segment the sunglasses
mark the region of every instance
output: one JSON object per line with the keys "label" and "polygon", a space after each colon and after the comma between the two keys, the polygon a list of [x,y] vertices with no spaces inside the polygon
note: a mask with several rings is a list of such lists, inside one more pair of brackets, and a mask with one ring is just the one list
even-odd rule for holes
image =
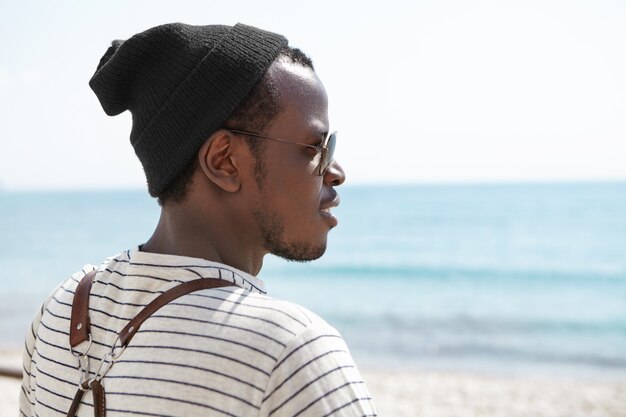
{"label": "sunglasses", "polygon": [[337,132],[332,132],[325,138],[320,146],[311,145],[267,136],[262,135],[255,133],[240,130],[226,129],[233,133],[251,136],[264,139],[268,139],[280,142],[295,144],[315,149],[321,156],[320,161],[316,169],[317,175],[322,176],[327,172],[331,162],[332,162],[336,143]]}

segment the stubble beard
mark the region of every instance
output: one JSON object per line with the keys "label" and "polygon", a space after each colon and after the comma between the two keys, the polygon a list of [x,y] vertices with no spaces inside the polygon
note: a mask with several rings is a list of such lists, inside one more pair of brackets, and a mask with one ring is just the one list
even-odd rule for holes
{"label": "stubble beard", "polygon": [[[300,262],[309,262],[320,258],[326,252],[326,241],[319,245],[315,246],[302,241],[288,242],[284,236],[284,225],[279,216],[269,210],[267,202],[263,196],[258,209],[253,212],[260,230],[263,241],[264,249],[274,255],[289,261]],[[263,195],[265,186],[265,165],[262,157],[260,156],[261,150],[257,149],[256,159],[254,169],[256,182],[261,195]]]}
{"label": "stubble beard", "polygon": [[270,213],[265,204],[263,204],[262,209],[254,212],[256,218],[260,228],[265,248],[269,253],[287,260],[297,262],[308,262],[319,258],[326,252],[326,242],[320,245],[315,246],[302,241],[288,242],[284,237],[284,226],[281,220],[276,214]]}

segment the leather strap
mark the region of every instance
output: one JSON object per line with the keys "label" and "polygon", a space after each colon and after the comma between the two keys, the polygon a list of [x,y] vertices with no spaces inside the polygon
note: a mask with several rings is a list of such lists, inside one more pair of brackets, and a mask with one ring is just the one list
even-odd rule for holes
{"label": "leather strap", "polygon": [[[146,306],[120,331],[119,335],[121,346],[126,346],[138,330],[145,320],[166,304],[183,295],[203,289],[231,286],[236,285],[231,282],[219,279],[205,278],[201,278],[180,284],[161,294]],[[89,339],[90,331],[89,308],[89,296],[92,284],[96,274],[96,269],[84,276],[79,283],[75,292],[72,308],[69,337],[71,346],[74,347],[83,342]]]}
{"label": "leather strap", "polygon": [[[162,307],[177,298],[189,293],[204,289],[232,286],[236,284],[220,279],[202,278],[180,284],[166,291],[158,296],[141,310],[122,330],[118,335],[120,340],[121,347],[126,347],[145,320]],[[78,284],[73,301],[70,325],[70,345],[74,347],[84,341],[89,340],[90,334],[89,305],[89,295],[96,272],[95,270],[87,274]],[[86,390],[91,388],[93,395],[94,417],[106,417],[105,390],[99,379],[95,378],[88,382],[88,386],[82,385],[78,389],[66,417],[75,417],[78,408]]]}
{"label": "leather strap", "polygon": [[79,406],[83,397],[85,393],[88,388],[85,384],[82,384],[77,390],[67,414],[67,417],[75,417]]}
{"label": "leather strap", "polygon": [[142,309],[122,330],[119,334],[120,342],[123,347],[127,346],[130,341],[144,321],[159,309],[173,300],[183,295],[203,289],[231,286],[236,285],[231,282],[225,281],[220,279],[202,278],[180,284],[163,293],[156,298]]}
{"label": "leather strap", "polygon": [[69,337],[70,341],[70,346],[74,347],[83,342],[89,339],[90,330],[89,309],[89,296],[93,280],[96,274],[96,270],[94,270],[85,275],[78,284],[76,289],[72,306]]}
{"label": "leather strap", "polygon": [[105,392],[104,388],[100,382],[96,380],[90,382],[86,381],[78,388],[67,414],[67,417],[75,417],[83,397],[87,390],[91,388],[93,396],[94,417],[105,417],[106,413]]}
{"label": "leather strap", "polygon": [[106,413],[105,391],[104,388],[100,382],[95,380],[90,385],[92,390],[93,396],[94,417],[105,417]]}

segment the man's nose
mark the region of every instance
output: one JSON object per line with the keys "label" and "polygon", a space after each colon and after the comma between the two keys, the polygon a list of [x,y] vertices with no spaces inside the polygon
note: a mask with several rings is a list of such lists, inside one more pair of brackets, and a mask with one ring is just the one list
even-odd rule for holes
{"label": "man's nose", "polygon": [[337,161],[333,160],[330,164],[324,176],[324,183],[331,186],[338,186],[344,183],[346,178],[344,170],[341,166]]}

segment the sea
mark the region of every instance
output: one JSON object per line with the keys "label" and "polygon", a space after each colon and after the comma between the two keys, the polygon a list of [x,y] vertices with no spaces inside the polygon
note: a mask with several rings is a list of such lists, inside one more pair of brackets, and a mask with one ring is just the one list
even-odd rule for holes
{"label": "sea", "polygon": [[[340,225],[330,232],[328,250],[322,259],[308,263],[295,263],[268,256],[259,277],[265,281],[269,295],[297,302],[323,317],[343,334],[358,365],[372,368],[569,376],[626,380],[626,182],[536,183],[342,186],[339,190],[343,203],[335,210]],[[98,264],[105,258],[146,241],[160,216],[157,204],[142,190],[76,192],[0,192],[0,349],[20,349],[30,321],[44,298],[64,279],[87,263]]]}

